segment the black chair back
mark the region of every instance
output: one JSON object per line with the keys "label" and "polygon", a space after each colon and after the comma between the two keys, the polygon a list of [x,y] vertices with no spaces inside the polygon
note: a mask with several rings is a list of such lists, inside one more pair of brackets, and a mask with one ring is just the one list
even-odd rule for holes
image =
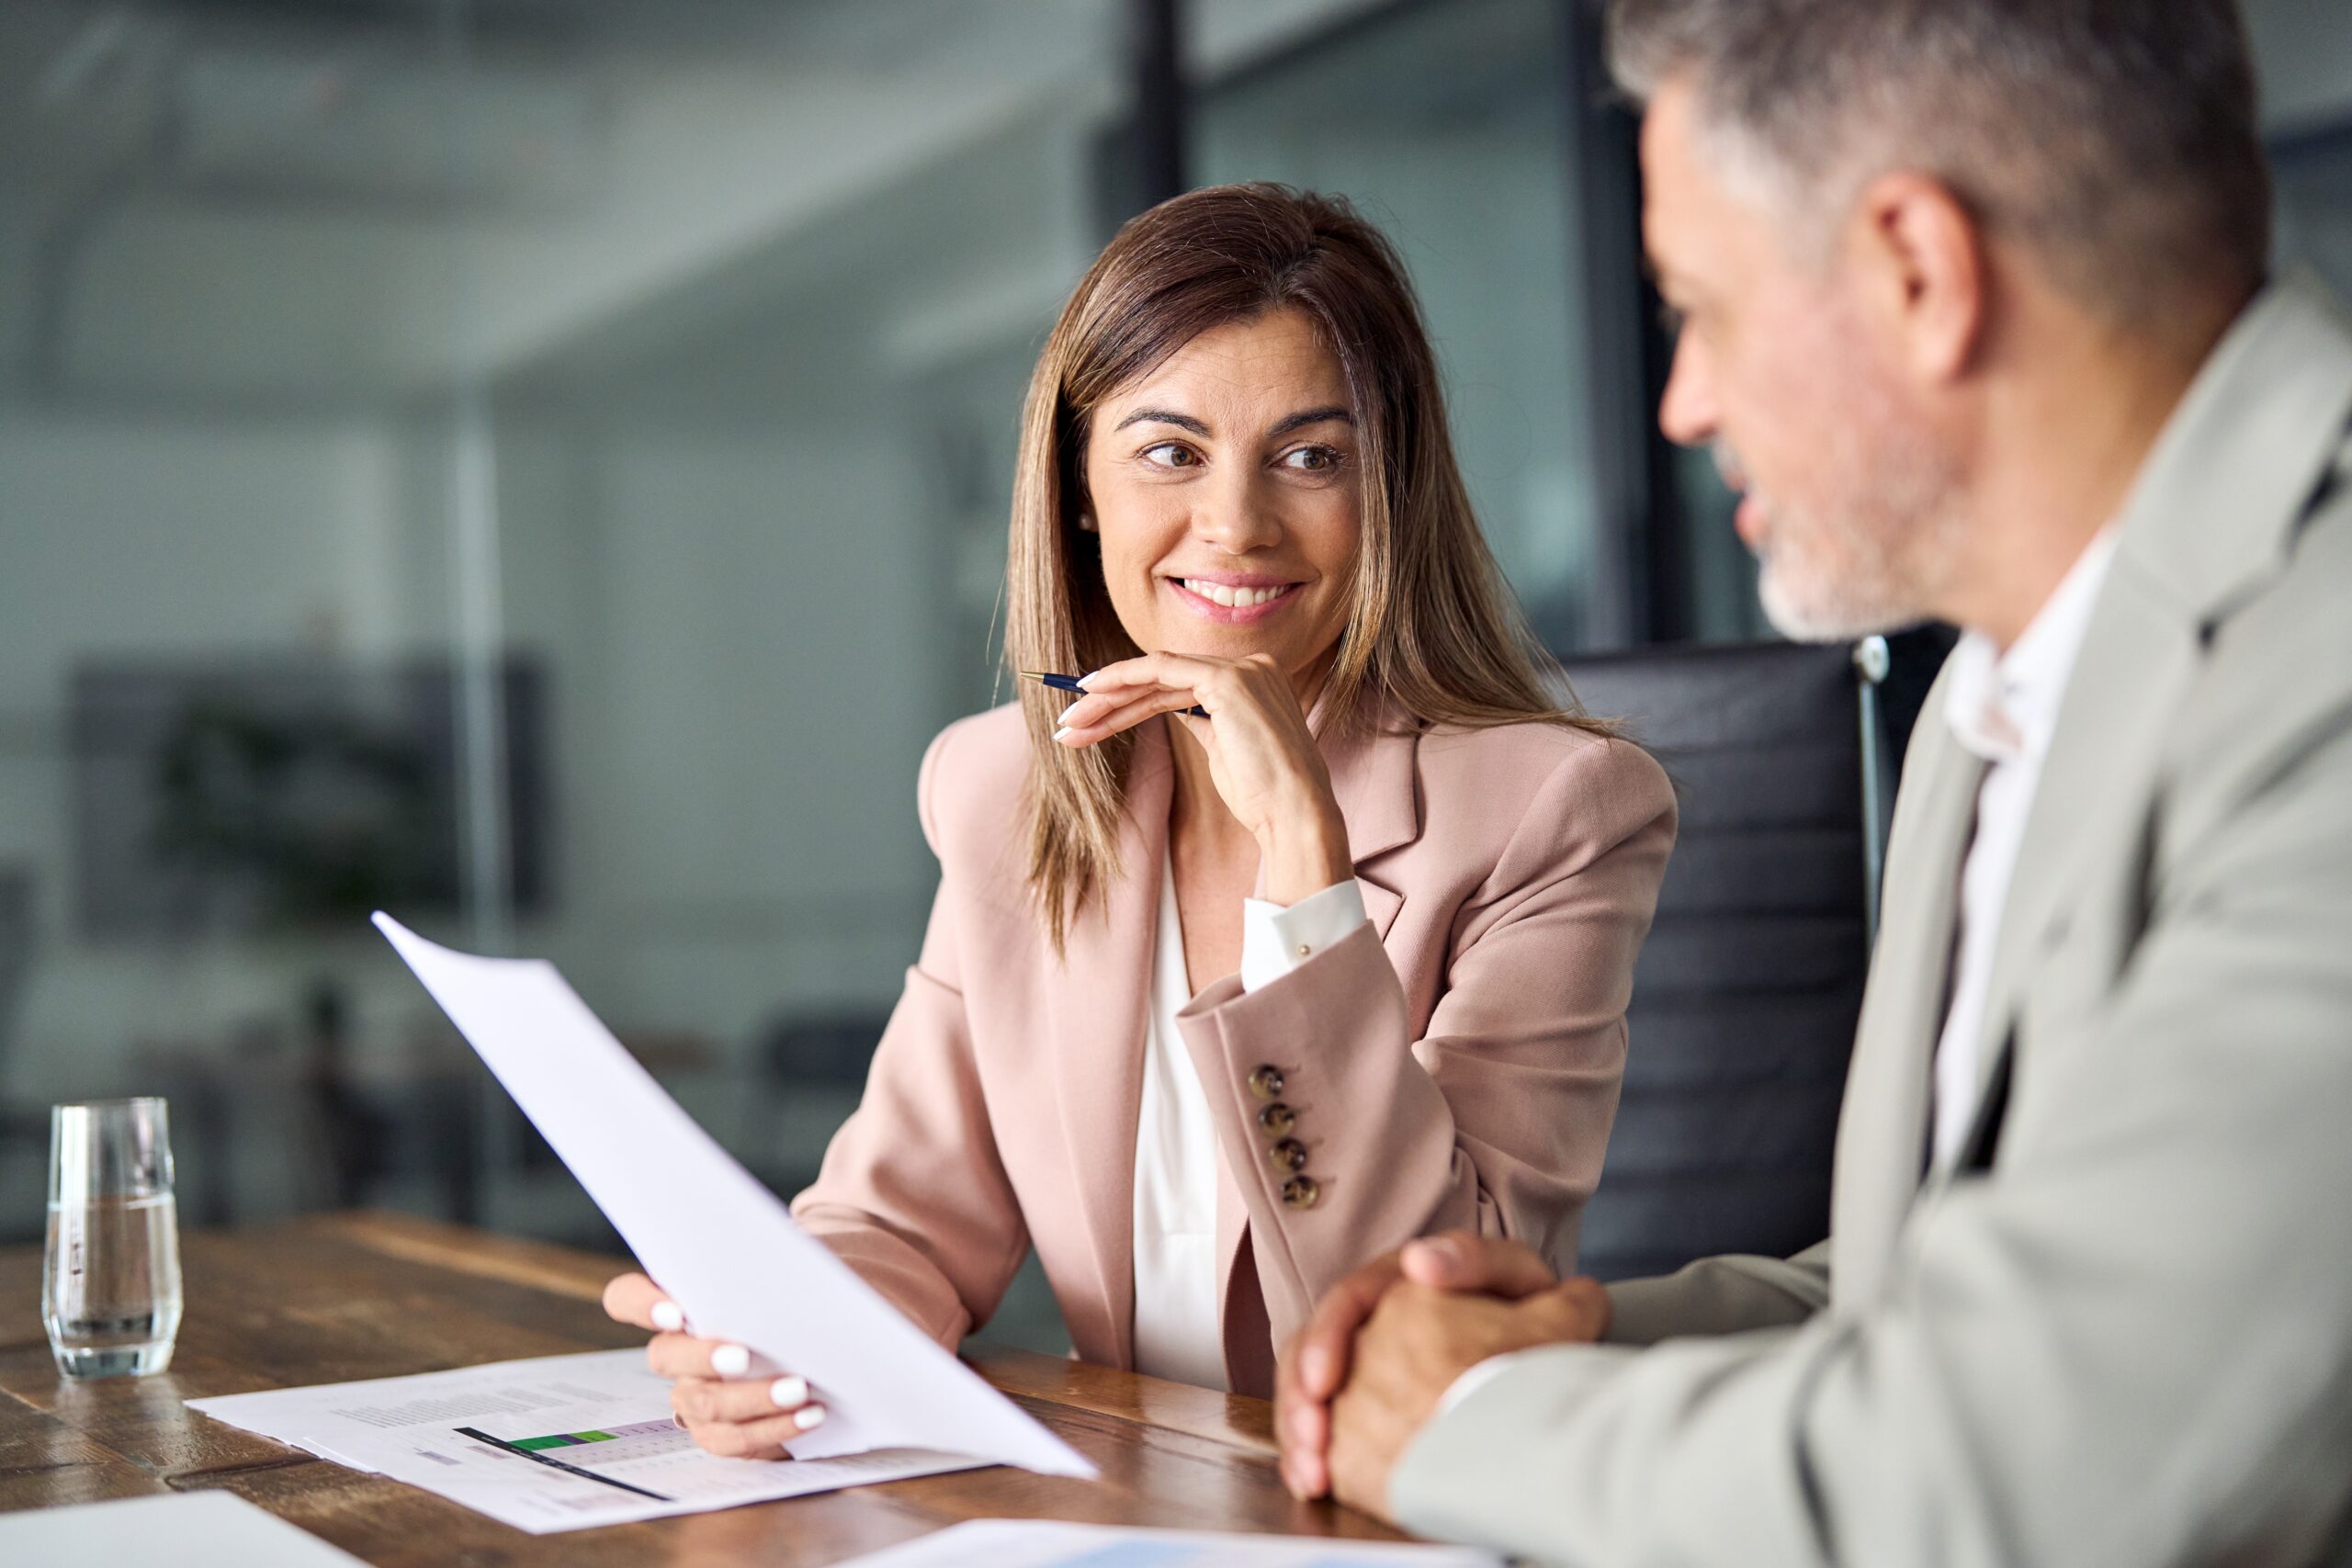
{"label": "black chair back", "polygon": [[1606,1280],[1668,1273],[1696,1258],[1733,1251],[1787,1256],[1826,1236],[1833,1138],[1867,965],[1881,804],[1865,804],[1865,758],[1874,783],[1886,761],[1876,727],[1873,678],[1884,670],[1884,647],[1874,642],[1860,649],[1779,644],[1654,650],[1569,661],[1568,676],[1589,712],[1615,718],[1668,770],[1680,796],[1680,831],[1634,982],[1623,1096],[1598,1190],[1584,1216],[1578,1268]]}

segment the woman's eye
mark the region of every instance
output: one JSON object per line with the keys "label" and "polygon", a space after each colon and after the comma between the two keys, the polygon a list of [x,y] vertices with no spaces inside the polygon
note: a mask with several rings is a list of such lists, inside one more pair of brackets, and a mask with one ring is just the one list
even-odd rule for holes
{"label": "woman's eye", "polygon": [[1197,467],[1197,454],[1182,443],[1159,443],[1145,449],[1141,456],[1156,466],[1173,468]]}
{"label": "woman's eye", "polygon": [[1285,455],[1282,464],[1297,471],[1318,473],[1328,472],[1339,467],[1340,462],[1340,454],[1334,449],[1325,446],[1306,446]]}

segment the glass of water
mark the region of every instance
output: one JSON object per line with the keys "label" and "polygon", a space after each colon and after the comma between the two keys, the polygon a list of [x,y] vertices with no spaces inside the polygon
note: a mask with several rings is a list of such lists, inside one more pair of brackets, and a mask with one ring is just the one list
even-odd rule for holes
{"label": "glass of water", "polygon": [[53,1106],[42,1317],[57,1367],[65,1377],[84,1379],[162,1372],[170,1363],[183,1305],[166,1103],[163,1099],[145,1098]]}

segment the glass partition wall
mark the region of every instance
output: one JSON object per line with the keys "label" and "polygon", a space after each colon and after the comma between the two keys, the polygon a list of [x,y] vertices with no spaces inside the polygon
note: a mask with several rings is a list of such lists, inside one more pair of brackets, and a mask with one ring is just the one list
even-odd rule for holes
{"label": "glass partition wall", "polygon": [[[572,166],[522,155],[572,100],[542,90],[495,152],[448,136],[462,80],[449,40],[429,17],[269,21],[249,7],[98,7],[30,1],[0,10],[0,1235],[39,1235],[43,1105],[120,1092],[169,1095],[182,1165],[182,1209],[195,1224],[358,1200],[472,1206],[477,1077],[384,965],[364,916],[376,904],[406,907],[445,931],[543,893],[537,834],[469,832],[472,818],[515,819],[510,802],[468,795],[489,750],[477,714],[530,728],[544,719],[544,680],[524,660],[506,664],[462,589],[459,478],[472,348],[452,310],[457,230],[541,201]],[[528,786],[535,748],[522,743],[506,778]],[[485,650],[492,701],[483,705],[474,660]]]}
{"label": "glass partition wall", "polygon": [[854,1088],[921,932],[933,872],[913,817],[914,766],[930,734],[997,693],[990,639],[1018,402],[1036,342],[1116,214],[1102,208],[1129,77],[1120,0],[754,4],[480,0],[409,7],[181,3],[111,8],[30,0],[0,11],[0,1236],[37,1235],[46,1103],[121,1091],[172,1095],[192,1224],[360,1202],[413,1208],[558,1237],[597,1240],[602,1227],[365,922],[377,907],[456,944],[550,955],[695,1113],[782,1188],[805,1179]]}

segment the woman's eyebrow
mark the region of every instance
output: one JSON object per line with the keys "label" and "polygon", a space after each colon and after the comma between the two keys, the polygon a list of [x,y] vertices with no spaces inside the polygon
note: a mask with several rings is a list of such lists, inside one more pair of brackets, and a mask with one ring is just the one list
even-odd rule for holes
{"label": "woman's eyebrow", "polygon": [[1146,408],[1134,411],[1114,426],[1114,430],[1122,430],[1140,423],[1159,423],[1172,425],[1205,438],[1211,434],[1208,426],[1203,422],[1191,416],[1169,411]]}
{"label": "woman's eyebrow", "polygon": [[1295,412],[1278,423],[1268,432],[1268,439],[1278,439],[1303,428],[1332,421],[1352,424],[1352,413],[1345,407],[1329,406]]}

